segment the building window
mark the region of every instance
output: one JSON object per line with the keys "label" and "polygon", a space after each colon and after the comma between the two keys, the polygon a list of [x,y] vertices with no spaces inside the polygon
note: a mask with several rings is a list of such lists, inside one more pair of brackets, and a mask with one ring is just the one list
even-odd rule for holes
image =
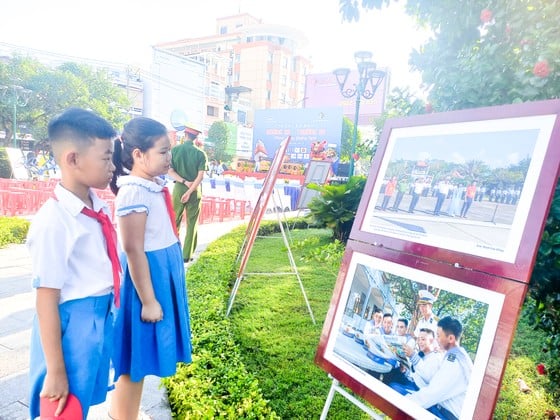
{"label": "building window", "polygon": [[271,92],[269,89],[267,92],[267,100],[270,101],[271,99]]}
{"label": "building window", "polygon": [[282,75],[281,80],[282,86],[286,86],[287,84],[287,77],[286,75]]}
{"label": "building window", "polygon": [[268,54],[268,62],[271,63],[273,62],[273,54],[274,53],[270,52]]}
{"label": "building window", "polygon": [[272,74],[273,73],[269,72],[267,74],[267,81],[272,81]]}
{"label": "building window", "polygon": [[227,34],[228,30],[227,32],[227,26],[224,26],[220,27],[220,34],[222,35]]}
{"label": "building window", "polygon": [[285,56],[282,60],[282,67],[284,68],[288,68],[288,58],[286,57]]}
{"label": "building window", "polygon": [[210,116],[217,117],[219,116],[218,109],[217,107],[211,106],[207,106],[207,115]]}
{"label": "building window", "polygon": [[237,119],[238,123],[245,124],[246,122],[246,117],[247,113],[244,111],[238,110],[237,115]]}
{"label": "building window", "polygon": [[240,63],[241,59],[240,61],[241,54],[240,53],[236,53],[238,54],[235,54],[235,61],[236,63]]}

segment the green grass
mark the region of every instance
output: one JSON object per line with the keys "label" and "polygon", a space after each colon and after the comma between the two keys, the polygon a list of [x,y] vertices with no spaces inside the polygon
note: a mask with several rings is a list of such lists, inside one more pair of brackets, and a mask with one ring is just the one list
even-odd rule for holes
{"label": "green grass", "polygon": [[[560,403],[547,391],[552,388],[547,375],[539,375],[536,368],[537,364],[542,363],[546,366],[550,356],[542,350],[546,337],[544,333],[531,327],[527,318],[523,315],[519,321],[504,376],[494,416],[495,419],[521,420],[530,419],[548,419],[546,412],[560,413]],[[522,393],[519,388],[518,379],[522,379],[531,389],[531,393]]]}

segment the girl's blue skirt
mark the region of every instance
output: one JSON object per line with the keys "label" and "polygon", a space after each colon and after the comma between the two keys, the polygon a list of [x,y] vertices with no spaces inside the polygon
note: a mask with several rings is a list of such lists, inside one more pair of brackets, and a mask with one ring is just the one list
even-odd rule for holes
{"label": "girl's blue skirt", "polygon": [[190,325],[184,266],[180,244],[178,243],[161,250],[146,252],[155,295],[163,310],[163,320],[155,323],[141,321],[142,305],[132,282],[128,268],[125,263],[123,282],[121,288],[121,305],[116,317],[115,325],[113,366],[115,370],[115,381],[120,375],[127,374],[135,382],[142,380],[146,375],[165,377],[175,374],[177,362],[191,363],[191,354]]}

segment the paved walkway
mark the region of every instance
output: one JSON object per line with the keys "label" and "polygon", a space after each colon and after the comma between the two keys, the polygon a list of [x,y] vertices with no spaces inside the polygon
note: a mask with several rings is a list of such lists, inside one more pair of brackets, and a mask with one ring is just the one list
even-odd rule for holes
{"label": "paved walkway", "polygon": [[[31,286],[31,268],[30,259],[25,245],[13,245],[0,250],[0,420],[28,420],[28,372],[30,332],[34,310],[34,299]],[[141,407],[143,419],[165,420],[172,419],[164,388],[160,388],[160,378],[152,376],[146,378]],[[247,221],[236,220],[227,222],[199,225],[199,243],[194,258],[196,259],[206,246],[235,227]],[[91,408],[88,420],[106,420],[111,395],[105,403]]]}

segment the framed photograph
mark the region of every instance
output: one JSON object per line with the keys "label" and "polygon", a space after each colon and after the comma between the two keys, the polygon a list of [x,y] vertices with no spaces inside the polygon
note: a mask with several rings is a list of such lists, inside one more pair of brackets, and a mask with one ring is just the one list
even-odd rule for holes
{"label": "framed photograph", "polygon": [[351,234],[351,238],[433,258],[518,280],[528,281],[559,172],[560,152],[559,110],[560,100],[546,101],[418,116],[387,121],[372,166]]}
{"label": "framed photograph", "polygon": [[312,199],[320,194],[319,192],[308,188],[307,185],[311,183],[317,184],[322,186],[326,183],[331,173],[332,162],[312,160],[309,163],[305,173],[305,179],[298,198],[296,208],[299,209],[306,209],[309,203]]}
{"label": "framed photograph", "polygon": [[[527,285],[519,282],[506,281],[488,275],[350,240],[345,254],[315,359],[316,363],[345,385],[393,418],[438,419],[430,410],[435,406],[442,406],[458,418],[490,418],[495,405],[520,306],[526,292]],[[456,347],[451,347],[438,336],[438,322],[452,322],[461,326],[462,331]],[[438,373],[438,369],[456,369]]]}

